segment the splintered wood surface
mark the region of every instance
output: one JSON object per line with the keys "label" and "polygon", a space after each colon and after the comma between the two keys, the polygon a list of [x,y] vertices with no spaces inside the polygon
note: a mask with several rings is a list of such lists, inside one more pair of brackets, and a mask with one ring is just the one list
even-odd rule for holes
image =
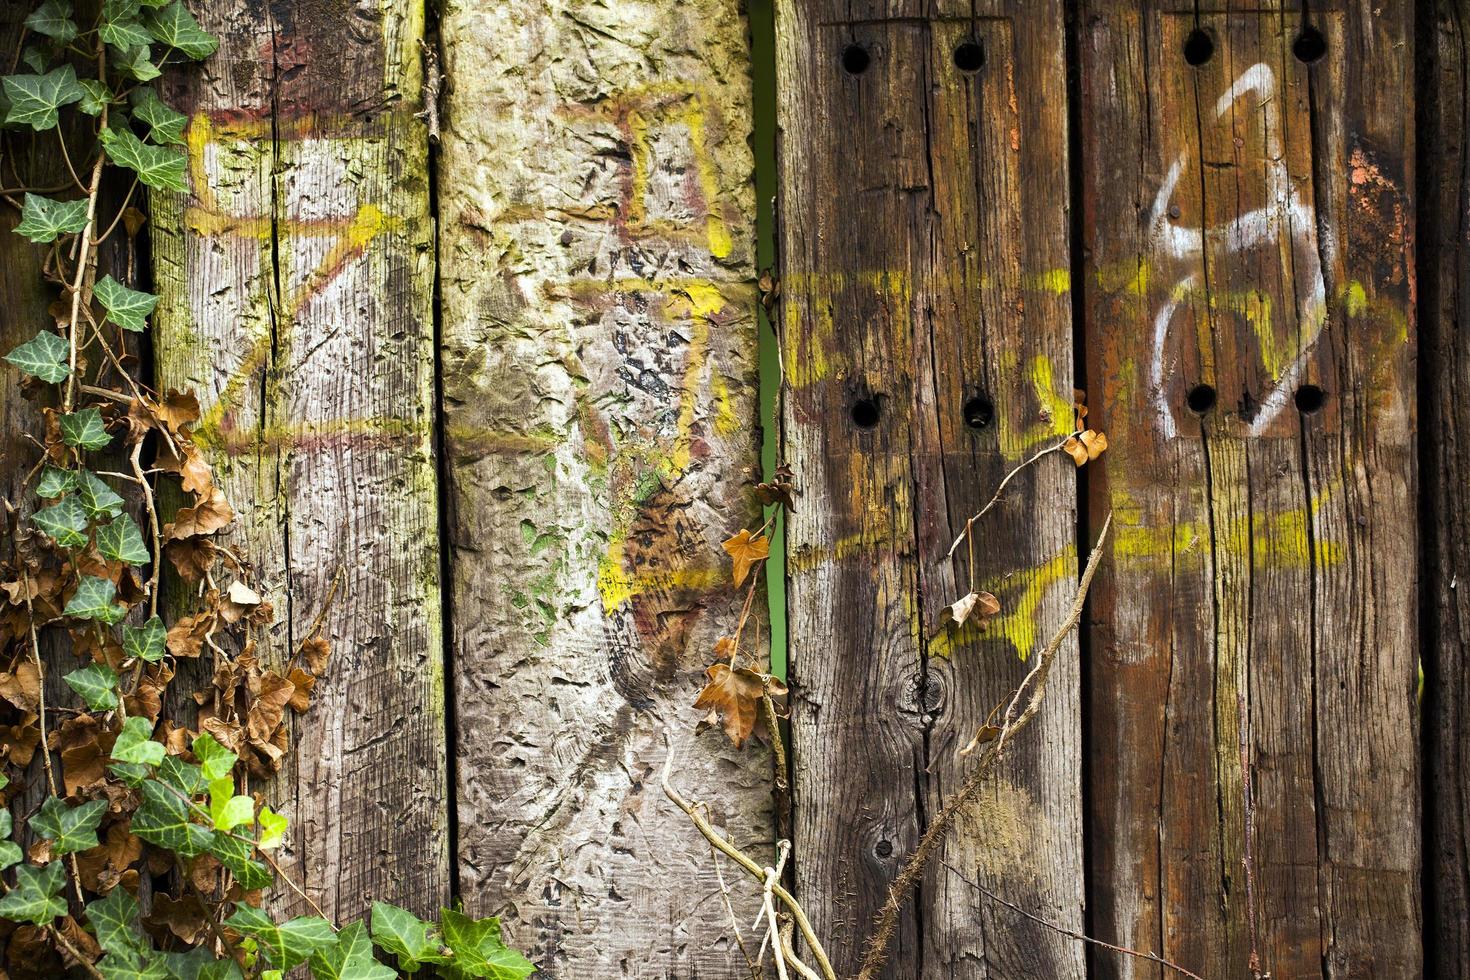
{"label": "splintered wood surface", "polygon": [[[448,79],[439,188],[442,229],[443,389],[449,485],[460,883],[471,911],[502,914],[509,934],[548,977],[734,977],[748,973],[707,843],[660,790],[666,728],[672,730],[673,777],[686,796],[708,802],[710,820],[768,861],[773,838],[769,755],[756,744],[735,751],[717,730],[696,740],[693,704],[718,635],[733,633],[741,605],[719,542],[753,518],[757,377],[749,52],[738,0],[693,0],[680,4],[477,0],[452,6],[441,23]],[[748,944],[759,892],[728,866],[735,912]],[[765,626],[755,623],[742,642],[761,652]]]}
{"label": "splintered wood surface", "polygon": [[[893,4],[832,2],[778,5],[779,132],[786,450],[803,494],[788,529],[797,891],[841,973],[853,973],[874,914],[929,819],[970,769],[957,752],[1028,671],[1027,660],[1064,619],[1076,578],[1075,479],[1071,459],[1055,453],[1015,480],[1005,502],[978,525],[974,547],[947,558],[951,542],[1014,465],[1071,432],[1073,372],[1067,226],[1068,160],[1062,3]],[[959,826],[904,912],[886,976],[896,977],[1081,978],[1085,960],[1077,944],[984,899],[972,881],[1067,928],[1081,931],[1083,919],[1080,687],[1075,643],[1068,640],[1052,678],[1047,706]],[[941,609],[973,588],[995,593],[1003,613],[987,627],[936,632]]]}
{"label": "splintered wood surface", "polygon": [[[1416,531],[1413,222],[1413,41],[1407,4],[1334,3],[1305,15],[1297,4],[1225,12],[1188,3],[1085,2],[1079,18],[1087,386],[1113,449],[1090,484],[1093,521],[1112,509],[1118,528],[1093,596],[1090,675],[1090,905],[1095,936],[1162,955],[1207,977],[1249,976],[1253,959],[1274,977],[1418,976],[1421,961],[1416,683]],[[1104,956],[1100,976],[1139,976],[1140,964]]]}
{"label": "splintered wood surface", "polygon": [[[334,650],[326,675],[315,685],[312,709],[295,724],[288,763],[266,794],[284,803],[294,825],[283,864],[329,916],[358,916],[377,898],[429,913],[448,900],[447,765],[433,433],[433,255],[425,126],[413,115],[420,107],[422,8],[390,4],[381,13],[362,6],[234,0],[197,6],[202,25],[221,38],[221,49],[168,97],[191,117],[187,135],[189,195],[151,195],[158,316],[157,372],[161,386],[195,389],[205,410],[197,435],[239,517],[233,538],[253,561],[278,618],[262,657],[284,662],[322,612],[339,568],[343,580],[322,627]],[[309,912],[292,891],[280,892],[283,906]]]}

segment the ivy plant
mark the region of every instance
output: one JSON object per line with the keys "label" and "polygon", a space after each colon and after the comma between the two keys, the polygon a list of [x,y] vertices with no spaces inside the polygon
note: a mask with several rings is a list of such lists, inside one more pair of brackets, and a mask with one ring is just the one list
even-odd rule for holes
{"label": "ivy plant", "polygon": [[[0,125],[10,146],[27,139],[47,148],[56,172],[21,177],[26,186],[0,195],[16,213],[13,231],[35,245],[46,288],[55,291],[50,318],[4,355],[39,410],[36,459],[23,480],[27,498],[8,502],[0,552],[0,895],[4,965],[14,975],[76,974],[111,980],[270,980],[294,971],[322,980],[381,980],[401,975],[521,980],[533,965],[504,942],[499,922],[445,909],[436,923],[379,901],[366,922],[336,923],[321,914],[282,917],[271,911],[270,894],[283,881],[304,898],[273,855],[287,844],[288,822],[255,790],[279,769],[288,749],[286,711],[308,711],[313,684],[326,668],[330,645],[313,633],[284,664],[267,665],[256,653],[255,637],[274,616],[250,580],[252,566],[221,538],[235,516],[192,435],[200,405],[191,393],[153,391],[139,376],[137,339],[158,312],[160,298],[100,260],[109,238],[145,227],[142,189],[165,195],[189,192],[184,143],[188,117],[165,102],[154,85],[166,70],[211,57],[218,45],[181,0],[104,0],[75,7],[69,0],[42,0],[26,16],[14,73],[0,79]],[[195,606],[166,621],[158,600],[165,567]],[[206,660],[202,690],[170,694],[179,661]],[[60,669],[72,703],[48,704],[47,676]],[[166,498],[182,502],[167,522],[157,503],[169,482]],[[198,705],[187,717],[170,717],[169,705]],[[125,195],[103,194],[120,172]]]}

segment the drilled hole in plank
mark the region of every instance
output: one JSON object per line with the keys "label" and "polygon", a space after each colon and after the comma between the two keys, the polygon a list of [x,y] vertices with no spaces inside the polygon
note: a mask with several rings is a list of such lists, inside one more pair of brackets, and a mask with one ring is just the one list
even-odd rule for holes
{"label": "drilled hole in plank", "polygon": [[876,397],[868,397],[859,399],[852,404],[850,412],[853,423],[861,429],[872,429],[878,425],[881,414],[879,402]]}
{"label": "drilled hole in plank", "polygon": [[1301,412],[1309,414],[1320,410],[1325,403],[1326,394],[1319,386],[1307,384],[1301,386],[1296,390],[1294,398],[1296,406]]}
{"label": "drilled hole in plank", "polygon": [[958,44],[953,53],[953,60],[955,65],[960,71],[971,74],[979,71],[985,62],[985,55],[983,46],[978,39],[970,39]]}
{"label": "drilled hole in plank", "polygon": [[1198,384],[1189,389],[1186,396],[1186,401],[1191,411],[1202,415],[1214,407],[1217,397],[1215,389],[1207,384]]}
{"label": "drilled hole in plank", "polygon": [[1318,62],[1325,56],[1327,48],[1326,41],[1320,31],[1313,27],[1309,26],[1304,28],[1294,41],[1292,47],[1293,54],[1301,62],[1309,65]]}
{"label": "drilled hole in plank", "polygon": [[843,50],[841,59],[843,69],[850,75],[859,75],[865,72],[871,65],[871,56],[868,50],[860,44],[850,44]]}
{"label": "drilled hole in plank", "polygon": [[975,396],[966,401],[963,407],[963,415],[965,423],[972,430],[981,430],[989,426],[994,417],[994,406],[988,399],[982,396]]}
{"label": "drilled hole in plank", "polygon": [[1214,40],[1208,32],[1201,28],[1196,28],[1187,36],[1183,50],[1184,58],[1189,65],[1199,67],[1210,61],[1213,56],[1215,48]]}

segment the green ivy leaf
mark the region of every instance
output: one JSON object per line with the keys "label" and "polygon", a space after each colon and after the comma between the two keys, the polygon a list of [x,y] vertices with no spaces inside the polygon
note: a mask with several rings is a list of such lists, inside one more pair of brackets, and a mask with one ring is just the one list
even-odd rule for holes
{"label": "green ivy leaf", "polygon": [[152,87],[141,87],[132,92],[131,101],[134,116],[151,127],[147,138],[158,144],[183,144],[183,132],[188,117],[165,104]]}
{"label": "green ivy leaf", "polygon": [[187,763],[177,756],[169,756],[158,766],[157,778],[186,797],[193,798],[205,789],[206,782],[200,766]]}
{"label": "green ivy leaf", "polygon": [[141,0],[103,0],[100,16],[105,20],[118,20],[137,19],[141,14]]}
{"label": "green ivy leaf", "polygon": [[69,348],[66,341],[53,332],[43,331],[25,343],[15,348],[5,359],[26,373],[52,384],[59,383],[67,378],[70,372],[69,363]]}
{"label": "green ivy leaf", "polygon": [[114,519],[111,523],[100,527],[97,532],[97,547],[100,554],[108,560],[120,561],[132,566],[141,566],[150,562],[151,556],[143,540],[140,530],[131,515],[123,514]]}
{"label": "green ivy leaf", "polygon": [[24,855],[20,848],[10,839],[13,829],[12,817],[8,809],[0,808],[0,839],[0,870],[6,869],[23,861]]}
{"label": "green ivy leaf", "polygon": [[4,92],[10,103],[5,122],[30,125],[36,132],[54,128],[59,121],[58,108],[79,101],[86,95],[79,84],[75,71],[70,65],[64,65],[45,74],[7,76],[0,80]]}
{"label": "green ivy leaf", "polygon": [[129,130],[108,128],[103,130],[100,137],[107,155],[115,164],[135,171],[143,184],[155,189],[183,192],[187,189],[185,174],[186,159],[182,150],[145,144]]}
{"label": "green ivy leaf", "polygon": [[111,772],[130,787],[137,788],[152,775],[152,768],[146,765],[131,763],[112,763],[107,767]]}
{"label": "green ivy leaf", "polygon": [[114,602],[116,587],[110,580],[95,576],[83,575],[76,591],[63,610],[64,615],[79,619],[95,620],[110,625],[117,623],[126,615],[127,608]]}
{"label": "green ivy leaf", "polygon": [[498,917],[476,920],[454,910],[444,909],[440,915],[444,942],[454,953],[449,972],[454,975],[492,980],[523,980],[535,971],[535,966],[520,953],[504,944]]}
{"label": "green ivy leaf", "polygon": [[95,283],[94,294],[107,312],[108,319],[125,329],[135,332],[144,332],[147,326],[146,319],[153,312],[159,301],[159,296],[126,287],[117,282],[110,274]]}
{"label": "green ivy leaf", "polygon": [[215,842],[215,832],[190,821],[191,811],[187,803],[157,779],[144,780],[141,788],[143,801],[132,817],[131,831],[145,841],[189,859],[207,851]]}
{"label": "green ivy leaf", "polygon": [[209,851],[234,875],[238,884],[246,890],[267,888],[274,883],[274,877],[266,865],[252,858],[254,850],[249,841],[224,833],[216,835]]}
{"label": "green ivy leaf", "polygon": [[152,740],[153,724],[148,719],[135,715],[127,718],[113,745],[111,759],[121,762],[145,764],[157,766],[162,762],[166,754],[165,745]]}
{"label": "green ivy leaf", "polygon": [[25,26],[34,32],[51,38],[59,45],[67,45],[77,37],[78,29],[72,18],[72,4],[66,0],[46,0],[25,19]]}
{"label": "green ivy leaf", "polygon": [[238,966],[232,959],[216,960],[208,948],[197,948],[184,953],[167,953],[163,954],[171,978],[175,980],[242,980],[242,975]]}
{"label": "green ivy leaf", "polygon": [[26,864],[16,866],[16,882],[14,887],[0,899],[0,917],[15,922],[26,922],[39,926],[48,925],[56,918],[67,913],[67,902],[59,895],[65,883],[66,874],[62,861],[54,860],[42,867]]}
{"label": "green ivy leaf", "polygon": [[[112,954],[107,955],[95,965],[105,980],[168,980],[171,976],[164,953],[149,950],[145,957],[135,960],[128,960]],[[119,891],[123,889],[117,888],[113,891]]]}
{"label": "green ivy leaf", "polygon": [[63,680],[84,700],[91,711],[108,711],[115,710],[119,703],[116,691],[118,674],[105,664],[92,664],[63,676]]}
{"label": "green ivy leaf", "polygon": [[122,17],[111,19],[104,18],[98,26],[98,36],[106,43],[125,53],[139,45],[148,46],[153,40],[148,30],[136,18]]}
{"label": "green ivy leaf", "polygon": [[162,71],[152,60],[149,45],[141,45],[116,54],[113,63],[118,70],[141,82],[148,82],[160,76]]}
{"label": "green ivy leaf", "polygon": [[99,842],[95,831],[108,806],[105,800],[90,801],[75,807],[69,806],[56,797],[48,796],[37,813],[29,819],[29,827],[34,833],[53,842],[52,851],[57,857],[85,850],[98,846]]}
{"label": "green ivy leaf", "polygon": [[215,37],[202,30],[195,19],[179,0],[175,0],[161,9],[144,15],[144,24],[155,39],[195,60],[201,60],[216,52],[219,42]]}
{"label": "green ivy leaf", "polygon": [[104,898],[90,903],[86,907],[86,915],[100,946],[105,952],[118,955],[134,961],[141,959],[150,947],[138,931],[139,904],[124,888],[116,887]]}
{"label": "green ivy leaf", "polygon": [[105,980],[168,980],[175,975],[169,968],[168,954],[153,949],[150,940],[143,935],[138,925],[139,905],[124,888],[115,887],[106,898],[86,905],[87,917],[106,955],[94,965]]}
{"label": "green ivy leaf", "polygon": [[21,61],[36,73],[45,73],[55,54],[49,50],[49,46],[35,45],[26,45],[22,53]]}
{"label": "green ivy leaf", "polygon": [[249,796],[235,795],[233,779],[227,776],[209,782],[209,813],[215,829],[226,832],[234,830],[238,826],[251,824],[254,820],[254,808],[253,801]]}
{"label": "green ivy leaf", "polygon": [[330,923],[320,917],[308,916],[298,917],[278,925],[264,912],[246,904],[240,904],[232,916],[224,922],[246,935],[252,936],[259,942],[262,953],[273,966],[283,971],[288,971],[309,959],[312,955],[337,943],[337,937]]}
{"label": "green ivy leaf", "polygon": [[151,663],[160,661],[166,651],[166,630],[160,617],[155,614],[148,619],[142,627],[124,625],[122,645],[125,655]]}
{"label": "green ivy leaf", "polygon": [[77,488],[78,482],[77,474],[73,471],[61,469],[48,464],[44,466],[36,490],[38,496],[48,499],[54,499]]}
{"label": "green ivy leaf", "polygon": [[310,964],[313,980],[395,980],[398,975],[394,969],[375,961],[372,944],[361,921],[352,923],[339,930],[336,945],[316,952],[311,958]]}
{"label": "green ivy leaf", "polygon": [[384,902],[373,902],[371,914],[371,934],[378,947],[397,957],[400,968],[405,972],[414,973],[424,964],[446,963],[448,959],[441,954],[439,942],[430,925],[406,910]]}
{"label": "green ivy leaf", "polygon": [[211,784],[230,777],[238,760],[238,755],[232,752],[219,743],[211,734],[204,733],[194,739],[192,745],[193,753],[199,761],[203,778]]}
{"label": "green ivy leaf", "polygon": [[60,416],[59,421],[64,443],[69,446],[96,451],[107,447],[113,439],[107,432],[99,410],[92,407]]}
{"label": "green ivy leaf", "polygon": [[79,473],[79,488],[78,497],[92,519],[117,516],[121,513],[124,501],[107,483],[89,471],[84,470]]}
{"label": "green ivy leaf", "polygon": [[36,526],[56,541],[59,546],[66,548],[80,547],[86,544],[87,517],[81,504],[76,498],[68,496],[57,503],[34,513],[32,519]]}
{"label": "green ivy leaf", "polygon": [[111,103],[113,96],[109,88],[103,83],[94,79],[82,79],[79,83],[85,92],[84,97],[78,104],[79,110],[90,116],[99,116],[105,107]]}
{"label": "green ivy leaf", "polygon": [[14,231],[34,243],[50,243],[60,235],[80,232],[86,227],[88,199],[84,198],[71,201],[58,201],[42,196],[25,192],[22,208],[22,219],[17,225]]}
{"label": "green ivy leaf", "polygon": [[285,816],[277,814],[268,806],[263,806],[258,818],[259,827],[261,832],[255,845],[261,850],[269,850],[279,846],[283,840],[286,831],[288,827],[288,820]]}

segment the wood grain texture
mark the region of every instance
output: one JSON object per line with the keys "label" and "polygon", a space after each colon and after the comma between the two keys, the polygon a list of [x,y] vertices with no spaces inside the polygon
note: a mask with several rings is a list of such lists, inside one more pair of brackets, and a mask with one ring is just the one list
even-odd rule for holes
{"label": "wood grain texture", "polygon": [[1470,92],[1465,79],[1470,66],[1470,6],[1460,0],[1441,0],[1420,23],[1419,145],[1420,149],[1421,333],[1422,435],[1420,440],[1424,509],[1424,680],[1422,706],[1424,720],[1426,909],[1425,926],[1427,966],[1434,977],[1470,977],[1470,658],[1470,606],[1460,579],[1470,583],[1470,442],[1470,309],[1470,243],[1465,235],[1470,216],[1470,155],[1465,144],[1470,131]]}
{"label": "wood grain texture", "polygon": [[[1273,977],[1417,976],[1420,971],[1415,579],[1416,575],[1412,46],[1407,5],[1343,2],[1305,16],[1297,5],[1205,10],[1196,5],[1087,2],[1079,17],[1088,385],[1114,448],[1091,488],[1094,519],[1113,508],[1119,528],[1093,597],[1090,748],[1093,934],[1156,952],[1206,976],[1247,976],[1253,947]],[[1141,964],[1100,959],[1101,976],[1140,976]],[[1320,60],[1304,62],[1303,32],[1323,41]]]}
{"label": "wood grain texture", "polygon": [[[975,564],[945,558],[952,540],[1013,465],[1072,431],[1072,356],[1067,233],[1067,135],[1062,4],[858,4],[785,2],[777,6],[783,322],[788,391],[783,414],[787,452],[804,495],[789,525],[791,675],[794,689],[796,885],[840,972],[853,970],[872,917],[927,821],[969,770],[957,752],[1024,675],[1029,657],[1064,618],[1076,575],[1074,464],[1058,455],[1019,477],[1005,503],[978,528]],[[944,864],[1051,921],[1080,930],[1083,907],[1078,669],[1074,645],[1060,659],[1043,714],[953,836],[904,914],[887,975],[897,977],[1082,977],[1086,966],[1078,946],[984,899]],[[987,627],[931,636],[941,608],[973,585],[998,595],[1003,615]]]}
{"label": "wood grain texture", "polygon": [[[233,535],[256,566],[278,615],[264,656],[283,660],[321,610],[338,567],[345,569],[341,592],[326,614],[325,631],[335,650],[310,712],[296,722],[288,766],[266,793],[285,802],[294,821],[286,867],[330,916],[355,917],[377,898],[427,913],[448,900],[447,789],[433,428],[432,244],[425,130],[418,119],[422,12],[420,4],[232,2],[200,6],[201,23],[221,38],[221,49],[202,68],[181,74],[170,100],[188,112],[189,195],[153,195],[155,271],[160,295],[156,355],[161,384],[196,389],[206,410],[198,434],[239,517]],[[284,905],[302,904],[286,891]]]}
{"label": "wood grain texture", "polygon": [[[509,932],[547,977],[727,977],[747,973],[720,891],[709,847],[659,790],[665,726],[673,729],[679,789],[710,806],[712,820],[754,851],[768,854],[772,833],[768,756],[754,746],[736,752],[715,732],[695,741],[693,701],[716,636],[733,631],[740,607],[719,542],[753,516],[746,487],[757,460],[754,241],[749,60],[745,23],[736,0],[482,2],[447,3],[442,22],[448,82],[440,191],[445,424],[450,472],[460,875],[468,907],[504,915]],[[754,918],[753,890],[727,869],[742,927]]]}

